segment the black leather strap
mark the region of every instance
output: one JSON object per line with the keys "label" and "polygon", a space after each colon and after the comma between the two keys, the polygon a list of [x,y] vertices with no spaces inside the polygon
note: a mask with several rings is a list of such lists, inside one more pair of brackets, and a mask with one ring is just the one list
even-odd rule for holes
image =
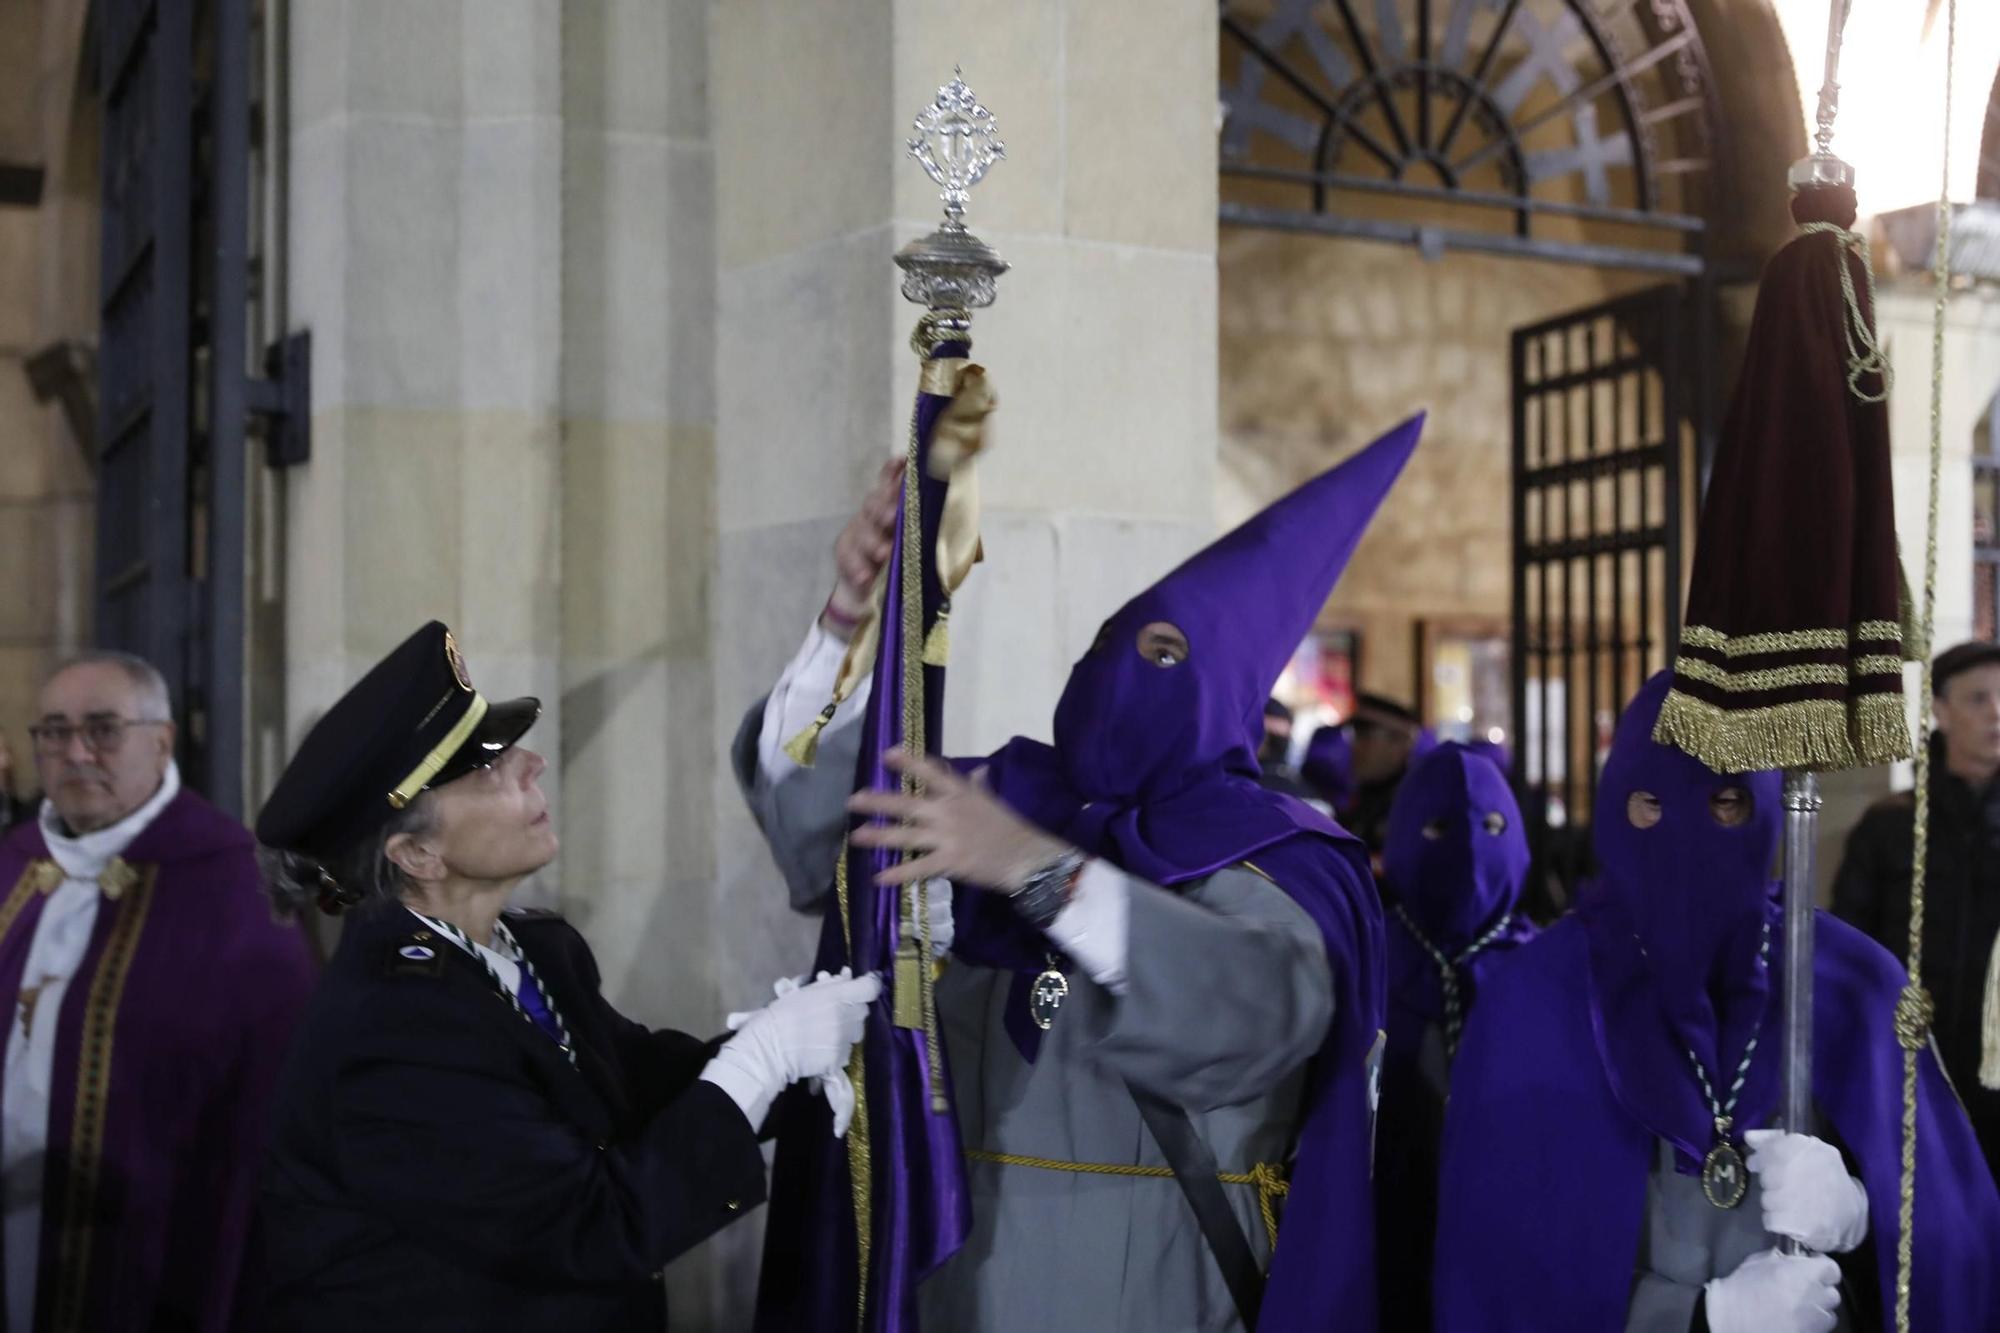
{"label": "black leather strap", "polygon": [[1215,1156],[1196,1131],[1185,1109],[1127,1082],[1145,1124],[1159,1146],[1197,1220],[1198,1226],[1220,1269],[1246,1331],[1255,1333],[1266,1278],[1258,1266],[1252,1247],[1224,1193]]}

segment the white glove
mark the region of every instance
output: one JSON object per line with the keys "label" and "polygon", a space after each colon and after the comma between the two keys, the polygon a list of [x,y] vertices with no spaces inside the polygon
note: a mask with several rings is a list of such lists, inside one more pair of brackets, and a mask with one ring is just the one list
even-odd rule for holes
{"label": "white glove", "polygon": [[[878,977],[851,978],[845,968],[838,977],[822,972],[817,980],[803,985],[787,980],[779,982],[777,999],[760,1010],[729,1015],[729,1025],[736,1033],[719,1050],[700,1076],[730,1094],[753,1126],[761,1126],[777,1093],[790,1083],[807,1078],[825,1079],[844,1069],[852,1046],[861,1038],[867,1007],[880,996],[881,985]],[[851,1115],[852,1088],[847,1090]]]}
{"label": "white glove", "polygon": [[1792,1238],[1814,1251],[1827,1254],[1852,1252],[1866,1238],[1869,1228],[1869,1199],[1862,1183],[1849,1175],[1837,1149],[1820,1138],[1764,1128],[1744,1134],[1750,1150],[1747,1168],[1759,1176],[1764,1229],[1772,1235]]}
{"label": "white glove", "polygon": [[[807,1080],[810,1091],[825,1097],[833,1116],[833,1136],[843,1140],[852,1119],[855,1105],[855,1091],[844,1064],[827,1075],[811,1077]],[[774,993],[780,998],[811,983],[805,979],[781,978],[774,985]],[[733,1032],[752,1016],[748,1013],[733,1013],[728,1016],[728,1026]],[[846,979],[851,976],[850,969],[843,967],[837,979]],[[819,974],[819,980],[836,979],[824,971]]]}
{"label": "white glove", "polygon": [[1837,1324],[1840,1271],[1834,1260],[1821,1255],[1788,1255],[1767,1249],[1749,1257],[1730,1275],[1706,1283],[1706,1317],[1712,1333],[1831,1333]]}
{"label": "white glove", "polygon": [[[955,926],[952,908],[952,886],[949,880],[938,879],[929,881],[927,891],[927,907],[932,958],[942,958],[948,955],[955,939]],[[914,916],[916,888],[912,884],[906,891],[907,916]]]}

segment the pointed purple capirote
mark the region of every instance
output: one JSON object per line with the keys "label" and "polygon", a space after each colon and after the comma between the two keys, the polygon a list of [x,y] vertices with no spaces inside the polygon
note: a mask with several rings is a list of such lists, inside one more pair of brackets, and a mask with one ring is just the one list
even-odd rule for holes
{"label": "pointed purple capirote", "polygon": [[[1406,463],[1421,433],[1420,415],[1397,427],[1339,465],[1293,491],[1196,554],[1107,620],[1092,651],[1076,664],[1055,715],[1055,746],[1072,790],[1091,801],[1157,800],[1222,773],[1256,775],[1252,738],[1262,733],[1261,714],[1272,687],[1315,624],[1367,525]],[[1188,661],[1164,669],[1137,652],[1140,633],[1156,622],[1177,627],[1189,641]]]}
{"label": "pointed purple capirote", "polygon": [[[1314,624],[1373,515],[1410,456],[1423,427],[1421,415],[1403,423],[1338,466],[1301,486],[1194,556],[1114,614],[1074,670],[1055,713],[1053,747],[1018,738],[981,764],[992,787],[1018,812],[1086,851],[1157,885],[1172,887],[1249,861],[1312,916],[1322,932],[1336,993],[1334,1023],[1311,1069],[1291,1186],[1261,1321],[1263,1329],[1374,1328],[1376,1299],[1369,1168],[1373,1123],[1373,1077],[1379,1055],[1384,1001],[1382,917],[1361,843],[1307,803],[1260,787],[1253,743],[1270,689]],[[1017,972],[1007,1028],[1027,1058],[1034,1059],[1038,1034],[1026,1012],[1027,980],[1043,966],[1047,943],[991,894],[960,892],[955,957]],[[1143,630],[1170,624],[1188,640],[1185,661],[1141,655]]]}

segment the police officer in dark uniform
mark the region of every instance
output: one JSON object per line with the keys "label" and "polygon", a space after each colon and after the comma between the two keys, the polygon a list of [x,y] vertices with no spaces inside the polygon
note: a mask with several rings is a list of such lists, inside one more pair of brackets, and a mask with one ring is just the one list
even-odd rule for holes
{"label": "police officer in dark uniform", "polygon": [[790,990],[716,1043],[640,1026],[605,1002],[589,947],[560,917],[502,911],[508,890],[553,859],[558,844],[537,779],[544,761],[516,743],[540,712],[532,698],[490,704],[474,690],[446,627],[433,621],[383,660],[312,728],[258,819],[257,833],[280,901],[349,913],[341,941],[296,1036],[280,1085],[262,1208],[269,1326],[292,1333],[469,1330],[659,1333],[665,1321],[661,1267],[764,1199],[758,1128],[785,1085],[842,1070],[879,982],[831,977]]}

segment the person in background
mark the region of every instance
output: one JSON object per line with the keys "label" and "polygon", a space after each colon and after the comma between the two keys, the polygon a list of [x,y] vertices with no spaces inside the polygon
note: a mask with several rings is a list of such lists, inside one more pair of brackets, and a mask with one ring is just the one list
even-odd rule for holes
{"label": "person in background", "polygon": [[1331,725],[1318,728],[1310,738],[1300,772],[1314,799],[1328,812],[1337,816],[1352,798],[1352,739],[1345,726]]}
{"label": "person in background", "polygon": [[[1990,1168],[2000,1177],[2000,1094],[1986,1079],[2000,1084],[2000,1031],[1988,1031],[1982,1018],[1989,989],[2000,981],[1991,962],[2000,928],[2000,749],[2000,644],[1975,640],[1941,653],[1933,665],[1929,835],[1923,977],[1936,1005],[1933,1033],[1945,1067],[1966,1107]],[[1907,792],[1884,798],[1866,812],[1850,834],[1834,886],[1833,911],[1899,956],[1907,954],[1914,841],[1914,798]]]}
{"label": "person in background", "polygon": [[1294,720],[1293,711],[1276,697],[1267,700],[1263,708],[1262,731],[1257,757],[1261,784],[1268,790],[1309,800],[1313,794],[1289,760]]}
{"label": "person in background", "polygon": [[233,1330],[249,1317],[252,1219],[264,1130],[277,1070],[316,973],[308,941],[295,923],[275,919],[262,886],[251,837],[241,824],[182,785],[167,687],[153,666],[134,656],[99,652],[70,662],[46,681],[31,734],[44,800],[36,820],[16,826],[0,843],[0,992],[10,1001],[0,1108],[0,1204],[4,1204],[4,1318],[10,1331]]}
{"label": "person in background", "polygon": [[1356,711],[1346,724],[1352,737],[1351,771],[1355,790],[1350,804],[1340,812],[1342,824],[1363,840],[1377,864],[1386,841],[1389,817],[1398,789],[1417,750],[1423,730],[1415,712],[1405,705],[1377,694],[1364,693],[1358,696]]}
{"label": "person in background", "polygon": [[1439,1154],[1452,1068],[1466,1017],[1487,980],[1536,932],[1517,909],[1530,858],[1522,818],[1506,779],[1472,747],[1446,743],[1414,764],[1391,811],[1381,887],[1386,909],[1388,1012],[1374,1176],[1384,1328],[1427,1329],[1431,1326],[1431,1254],[1437,1215]]}

